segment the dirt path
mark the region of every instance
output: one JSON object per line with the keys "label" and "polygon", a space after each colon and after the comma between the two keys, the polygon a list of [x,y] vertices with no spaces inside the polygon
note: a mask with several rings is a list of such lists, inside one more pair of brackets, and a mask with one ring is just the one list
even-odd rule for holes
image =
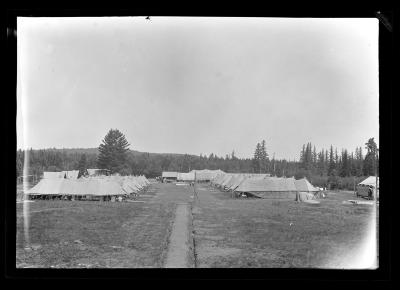
{"label": "dirt path", "polygon": [[169,242],[168,251],[165,264],[165,268],[185,268],[189,267],[190,240],[189,227],[189,222],[190,218],[189,211],[190,211],[189,204],[182,203],[177,205],[175,219]]}

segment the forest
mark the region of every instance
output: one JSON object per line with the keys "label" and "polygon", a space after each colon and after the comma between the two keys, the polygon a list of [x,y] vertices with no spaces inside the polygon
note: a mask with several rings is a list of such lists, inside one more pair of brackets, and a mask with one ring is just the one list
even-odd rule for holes
{"label": "forest", "polygon": [[[299,178],[306,177],[314,186],[326,187],[332,189],[342,189],[353,190],[355,185],[368,176],[378,174],[379,166],[378,149],[373,137],[364,144],[365,156],[361,146],[355,149],[355,152],[349,152],[346,148],[340,151],[332,146],[328,149],[317,150],[310,142],[303,145],[299,151],[299,161],[276,159],[268,154],[265,140],[257,143],[253,158],[237,158],[234,151],[224,157],[212,153],[208,156],[204,155],[174,154],[140,152],[128,149],[129,145],[125,139],[124,135],[117,130],[109,131],[99,148],[61,149],[17,150],[16,171],[17,177],[24,175],[23,170],[25,159],[29,160],[26,175],[34,175],[39,177],[46,171],[80,170],[84,168],[111,168],[113,173],[118,173],[122,175],[144,175],[148,178],[153,178],[161,175],[162,171],[171,171],[186,172],[197,169],[220,169],[228,173],[269,173],[273,176],[283,177],[282,176]],[[108,152],[116,152],[107,143],[113,144],[111,138],[120,138],[121,142],[119,156],[114,158]],[[111,135],[116,132],[118,137]],[[115,162],[114,166],[109,162]]]}

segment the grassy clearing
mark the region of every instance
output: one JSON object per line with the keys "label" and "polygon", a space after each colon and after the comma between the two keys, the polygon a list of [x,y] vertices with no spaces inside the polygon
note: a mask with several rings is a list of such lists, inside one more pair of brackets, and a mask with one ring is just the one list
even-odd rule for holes
{"label": "grassy clearing", "polygon": [[344,205],[341,201],[349,199],[355,199],[351,192],[328,192],[327,198],[322,200],[320,204],[295,203],[291,200],[245,199],[231,199],[230,194],[213,191],[206,191],[204,186],[198,193],[198,199],[193,212],[196,248],[199,267],[319,267],[324,268],[332,257],[340,256],[348,260],[357,249],[365,235],[367,227],[373,216],[373,207],[366,205],[362,206]]}
{"label": "grassy clearing", "polygon": [[[68,268],[91,267],[99,268],[110,267],[120,268],[129,267],[161,267],[167,247],[167,240],[173,219],[175,207],[171,204],[115,203],[106,202],[64,201],[37,201],[30,204],[30,221],[29,236],[31,249],[25,250],[26,242],[24,238],[22,211],[22,204],[17,204],[17,237],[17,267],[43,267]],[[45,210],[50,208],[55,210]]]}

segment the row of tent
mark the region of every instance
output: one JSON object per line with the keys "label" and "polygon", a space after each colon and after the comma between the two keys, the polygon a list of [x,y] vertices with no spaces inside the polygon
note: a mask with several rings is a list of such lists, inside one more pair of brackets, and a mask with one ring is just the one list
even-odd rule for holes
{"label": "row of tent", "polygon": [[187,173],[175,172],[162,172],[162,179],[181,181],[185,182],[202,181],[210,181],[220,174],[224,174],[224,172],[218,169],[219,170],[211,170],[205,169],[203,170],[191,170],[191,171]]}
{"label": "row of tent", "polygon": [[268,174],[220,174],[211,180],[211,185],[225,191],[229,191],[241,194],[248,194],[260,197],[271,197],[275,198],[284,197],[296,197],[298,192],[302,192],[309,193],[313,195],[319,191],[319,189],[315,187],[305,178],[297,180],[293,178],[277,177],[272,177]]}
{"label": "row of tent", "polygon": [[[79,170],[72,170],[70,171],[50,172],[43,172],[43,178],[46,179],[55,179],[60,178],[73,179],[77,179],[79,174]],[[109,170],[105,169],[87,169],[87,176],[110,175],[109,174]]]}
{"label": "row of tent", "polygon": [[96,177],[88,177],[77,179],[53,178],[42,179],[39,183],[25,193],[29,196],[32,195],[68,195],[91,196],[127,196],[131,194],[137,194],[148,186],[150,182],[143,176],[98,176]]}

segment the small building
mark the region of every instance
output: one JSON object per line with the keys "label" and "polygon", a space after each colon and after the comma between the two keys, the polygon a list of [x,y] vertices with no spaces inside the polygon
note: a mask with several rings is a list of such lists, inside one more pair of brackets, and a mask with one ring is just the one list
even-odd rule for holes
{"label": "small building", "polygon": [[162,172],[162,182],[170,182],[177,181],[178,173],[179,172],[168,172],[164,171],[166,172]]}

